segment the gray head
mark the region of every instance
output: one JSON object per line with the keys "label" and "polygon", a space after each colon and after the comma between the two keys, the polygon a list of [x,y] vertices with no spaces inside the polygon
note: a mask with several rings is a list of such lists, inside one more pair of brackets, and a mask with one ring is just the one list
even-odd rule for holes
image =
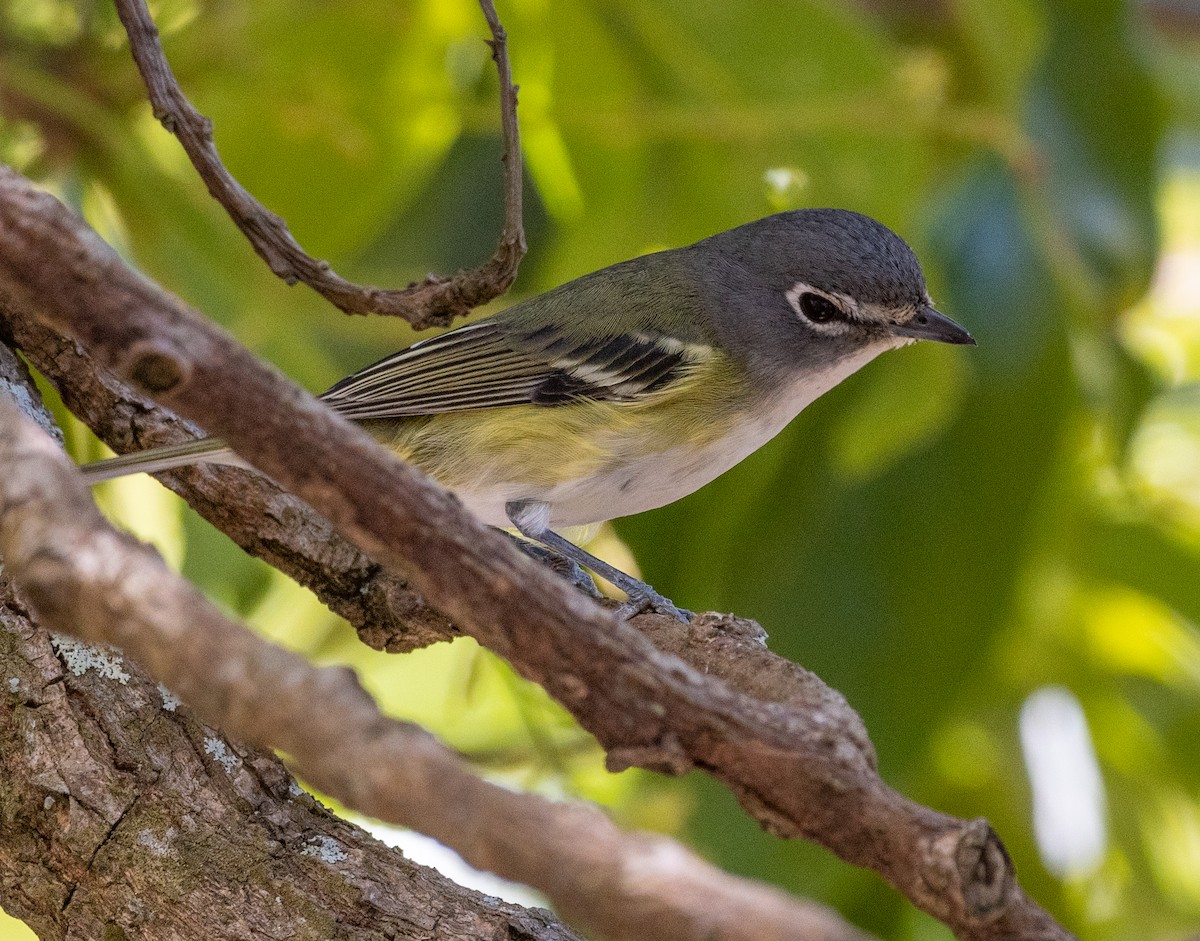
{"label": "gray head", "polygon": [[732,347],[751,352],[751,359],[788,370],[833,365],[849,357],[859,358],[864,351],[879,352],[920,338],[950,343],[975,343],[966,330],[932,308],[921,267],[910,247],[887,227],[859,213],[834,209],[809,209],[780,213],[716,235],[693,246],[696,262],[708,270],[706,282],[717,285],[718,301],[727,313],[740,311],[743,315],[718,318]]}

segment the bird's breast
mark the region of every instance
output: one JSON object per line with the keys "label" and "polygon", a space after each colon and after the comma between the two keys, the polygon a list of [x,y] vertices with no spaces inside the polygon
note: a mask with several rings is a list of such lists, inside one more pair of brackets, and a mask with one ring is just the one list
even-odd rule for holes
{"label": "bird's breast", "polygon": [[507,526],[504,505],[511,500],[540,500],[550,505],[550,526],[557,528],[590,524],[646,511],[681,499],[724,473],[777,435],[802,409],[886,347],[881,347],[815,372],[810,371],[764,389],[752,389],[728,362],[715,362],[697,369],[684,382],[660,395],[635,402],[582,402],[553,407],[519,406],[443,415],[396,426],[392,443],[396,450],[454,491],[468,508],[490,525]]}

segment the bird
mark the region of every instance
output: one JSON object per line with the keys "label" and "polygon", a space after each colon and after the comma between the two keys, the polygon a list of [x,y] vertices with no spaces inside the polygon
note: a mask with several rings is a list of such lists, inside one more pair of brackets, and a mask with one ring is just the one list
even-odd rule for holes
{"label": "bird", "polygon": [[[970,332],[934,308],[918,258],[900,235],[866,215],[843,209],[796,209],[761,218],[682,247],[651,253],[598,270],[489,316],[419,341],[336,383],[320,397],[333,410],[365,427],[377,439],[452,491],[485,524],[511,531],[604,578],[627,594],[623,617],[651,608],[686,621],[692,616],[648,585],[593,556],[562,533],[657,508],[685,497],[724,473],[773,438],[805,407],[879,355],[919,340],[974,345]],[[246,465],[217,438],[204,438],[96,462],[81,468],[88,482],[206,462]]]}

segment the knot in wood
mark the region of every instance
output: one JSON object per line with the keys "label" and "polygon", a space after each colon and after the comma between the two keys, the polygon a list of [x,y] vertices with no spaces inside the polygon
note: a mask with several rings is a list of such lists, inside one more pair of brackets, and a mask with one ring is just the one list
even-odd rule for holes
{"label": "knot in wood", "polygon": [[190,364],[177,355],[175,351],[159,343],[140,343],[133,345],[128,358],[127,375],[138,387],[152,394],[161,394],[170,391],[185,381],[190,373]]}
{"label": "knot in wood", "polygon": [[969,822],[963,830],[955,851],[955,862],[961,882],[964,902],[971,913],[977,916],[986,916],[1003,906],[1009,896],[1013,881],[1013,868],[1006,848],[986,820],[980,818]]}

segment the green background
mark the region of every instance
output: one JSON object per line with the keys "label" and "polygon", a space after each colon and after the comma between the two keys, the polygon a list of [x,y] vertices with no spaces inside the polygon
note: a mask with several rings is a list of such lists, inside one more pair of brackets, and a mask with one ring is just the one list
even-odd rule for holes
{"label": "green background", "polygon": [[[1058,0],[689,3],[682,0],[500,0],[522,103],[529,252],[508,303],[599,267],[657,248],[683,244],[781,208],[834,205],[869,213],[903,234],[923,260],[937,304],[976,334],[978,349],[919,346],[886,356],[824,397],[760,453],[689,499],[602,532],[597,550],[628,560],[681,606],[753,616],[769,630],[773,649],[808,666],[845,693],[872,732],[886,779],[916,799],[957,815],[988,817],[1006,841],[1025,887],[1075,932],[1096,939],[1176,939],[1200,923],[1200,236],[1200,27],[1185,3]],[[216,124],[216,141],[233,174],[288,223],[304,246],[349,277],[389,286],[477,262],[490,252],[502,218],[496,90],[480,12],[468,1],[165,0],[153,10],[186,93]],[[343,317],[307,290],[276,281],[206,193],[175,142],[153,120],[113,10],[106,3],[8,0],[0,10],[0,156],[74,204],[125,256],[314,391],[414,337],[399,320]],[[881,938],[932,941],[950,936],[880,882],[813,847],[764,835],[710,779],[605,774],[599,750],[563,713],[467,641],[403,657],[374,654],[302,591],[230,546],[147,478],[110,484],[101,495],[112,516],[153,541],[209,594],[278,641],[322,660],[352,663],[389,712],[417,718],[500,778],[540,791],[602,800],[624,824],[671,831],[723,866],[829,902]],[[1103,788],[1102,833],[1089,851],[1034,833],[1034,804],[1019,727],[1022,704],[1046,686],[1065,691],[1087,720],[1076,770],[1098,764]],[[76,458],[99,456],[99,446],[64,416]]]}

